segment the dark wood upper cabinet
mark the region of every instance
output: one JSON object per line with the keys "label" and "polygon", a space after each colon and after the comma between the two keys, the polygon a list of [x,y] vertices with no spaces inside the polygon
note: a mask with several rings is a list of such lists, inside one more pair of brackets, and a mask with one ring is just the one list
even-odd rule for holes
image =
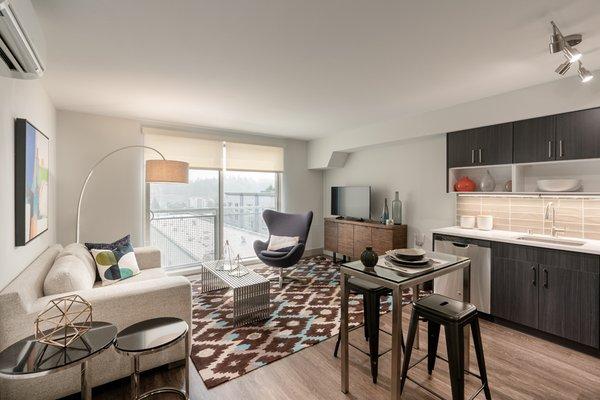
{"label": "dark wood upper cabinet", "polygon": [[600,158],[600,108],[591,109],[556,115],[556,159],[561,160],[595,158]]}
{"label": "dark wood upper cabinet", "polygon": [[447,134],[447,153],[448,168],[459,167],[483,165],[508,164],[512,163],[512,123],[502,124],[460,131]]}
{"label": "dark wood upper cabinet", "polygon": [[474,145],[471,141],[472,136],[468,130],[466,131],[462,131],[450,133],[447,134],[447,156],[448,168],[470,166],[475,164]]}
{"label": "dark wood upper cabinet", "polygon": [[556,155],[556,143],[555,139],[556,117],[553,115],[544,117],[537,118],[514,122],[513,129],[513,157],[514,163],[538,162],[545,161],[554,160]]}

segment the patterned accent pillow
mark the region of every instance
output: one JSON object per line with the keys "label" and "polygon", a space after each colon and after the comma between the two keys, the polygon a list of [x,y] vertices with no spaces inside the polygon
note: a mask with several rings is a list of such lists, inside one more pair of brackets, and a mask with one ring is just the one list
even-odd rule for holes
{"label": "patterned accent pillow", "polygon": [[127,244],[111,249],[92,249],[91,252],[94,258],[103,285],[107,285],[112,284],[120,280],[126,279],[140,273],[139,269],[133,248],[128,242]]}
{"label": "patterned accent pillow", "polygon": [[130,236],[129,234],[124,237],[112,243],[85,243],[85,245],[90,252],[93,249],[98,249],[111,250],[131,243],[130,240]]}

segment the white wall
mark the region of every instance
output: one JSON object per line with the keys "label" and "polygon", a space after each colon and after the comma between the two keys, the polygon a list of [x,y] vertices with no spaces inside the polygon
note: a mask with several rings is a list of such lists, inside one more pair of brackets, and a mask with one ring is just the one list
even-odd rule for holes
{"label": "white wall", "polygon": [[[40,81],[28,81],[5,78],[0,77],[0,222],[0,261],[0,291],[32,261],[51,244],[55,243],[57,218],[55,197],[56,195],[56,138],[55,134],[56,120],[56,112]],[[15,248],[14,221],[14,122],[14,118],[24,118],[28,120],[50,138],[49,193],[49,226],[48,231],[42,234],[25,246]]]}
{"label": "white wall", "polygon": [[[309,168],[325,168],[332,151],[355,151],[369,146],[393,143],[413,138],[518,120],[600,106],[600,79],[597,78],[586,84],[582,84],[578,77],[562,78],[557,76],[556,81],[502,94],[417,115],[405,116],[360,127],[311,141],[309,145]],[[594,71],[596,77],[600,76],[600,71]]]}
{"label": "white wall", "polygon": [[[307,142],[231,132],[189,127],[158,125],[154,123],[67,111],[59,111],[58,116],[59,199],[60,209],[58,229],[58,241],[64,244],[74,241],[76,209],[78,194],[87,172],[98,159],[113,149],[127,145],[143,144],[141,125],[180,130],[185,135],[228,140],[237,140],[249,143],[284,146],[285,150],[285,171],[282,184],[282,210],[289,212],[304,212],[312,209],[316,214],[307,249],[322,248],[323,237],[322,214],[322,172],[307,170]],[[131,232],[135,246],[143,244],[143,201],[142,150],[131,149],[116,154],[101,165],[89,183],[83,203],[81,226],[81,241],[111,241]]]}
{"label": "white wall", "polygon": [[373,219],[379,219],[383,208],[384,198],[388,197],[388,204],[391,212],[391,202],[397,190],[403,203],[403,223],[408,225],[408,246],[414,245],[414,233],[418,232],[426,235],[425,248],[431,248],[431,237],[430,230],[434,228],[454,225],[455,198],[453,194],[447,194],[445,173],[446,169],[446,141],[444,135],[434,135],[408,141],[401,144],[385,146],[376,146],[350,154],[344,168],[323,171],[324,199],[323,205],[325,214],[330,215],[330,186],[349,185],[372,185],[372,202],[371,213]]}
{"label": "white wall", "polygon": [[[58,241],[64,245],[75,241],[76,212],[79,193],[88,172],[99,159],[113,150],[126,145],[139,145],[143,143],[140,123],[133,120],[66,111],[60,110],[57,115],[58,195],[59,212],[58,231]],[[88,185],[83,201],[81,216],[81,242],[111,242],[131,232],[134,245],[142,245],[143,214],[142,179],[143,149],[127,149],[111,156],[97,168]]]}

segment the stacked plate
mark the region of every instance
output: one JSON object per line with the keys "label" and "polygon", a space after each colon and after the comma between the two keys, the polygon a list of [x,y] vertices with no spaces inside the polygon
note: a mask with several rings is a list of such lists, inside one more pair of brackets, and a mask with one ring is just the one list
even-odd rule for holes
{"label": "stacked plate", "polygon": [[422,249],[416,248],[408,248],[406,249],[399,249],[391,250],[386,252],[386,260],[392,263],[400,266],[409,267],[421,267],[429,262],[431,260],[425,256],[426,252]]}

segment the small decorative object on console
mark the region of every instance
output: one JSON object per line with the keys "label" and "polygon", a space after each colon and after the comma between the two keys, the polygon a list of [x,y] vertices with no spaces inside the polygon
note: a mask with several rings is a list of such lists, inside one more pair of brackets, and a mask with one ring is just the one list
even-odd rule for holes
{"label": "small decorative object on console", "polygon": [[382,212],[381,219],[381,223],[383,224],[387,223],[386,222],[389,218],[389,211],[388,207],[387,198],[384,198],[384,206]]}
{"label": "small decorative object on console", "polygon": [[460,218],[460,227],[463,228],[470,229],[475,228],[475,220],[476,222],[475,216],[465,215],[461,215]]}
{"label": "small decorative object on console", "polygon": [[377,263],[379,258],[376,252],[374,252],[371,246],[367,246],[365,250],[361,253],[361,257],[360,258],[362,263],[365,267],[370,268],[374,267]]}
{"label": "small decorative object on console", "polygon": [[47,306],[38,316],[35,321],[35,336],[37,341],[42,343],[65,348],[70,345],[89,330],[92,324],[92,307],[90,303],[78,295],[70,295],[50,300]]}
{"label": "small decorative object on console", "polygon": [[472,192],[476,190],[476,185],[474,181],[465,176],[466,177],[462,177],[455,183],[454,187],[454,190],[458,192]]}
{"label": "small decorative object on console", "polygon": [[477,225],[478,229],[483,230],[492,230],[493,228],[493,216],[489,215],[480,215],[478,216],[477,217]]}
{"label": "small decorative object on console", "polygon": [[400,192],[396,191],[394,200],[392,202],[392,219],[394,222],[394,224],[401,225],[402,223],[402,203],[400,199],[399,198],[399,193]]}
{"label": "small decorative object on console", "polygon": [[512,180],[507,180],[504,186],[504,190],[507,192],[512,192]]}
{"label": "small decorative object on console", "polygon": [[496,185],[495,181],[487,169],[486,173],[482,179],[480,183],[480,187],[482,192],[493,192],[495,189]]}

